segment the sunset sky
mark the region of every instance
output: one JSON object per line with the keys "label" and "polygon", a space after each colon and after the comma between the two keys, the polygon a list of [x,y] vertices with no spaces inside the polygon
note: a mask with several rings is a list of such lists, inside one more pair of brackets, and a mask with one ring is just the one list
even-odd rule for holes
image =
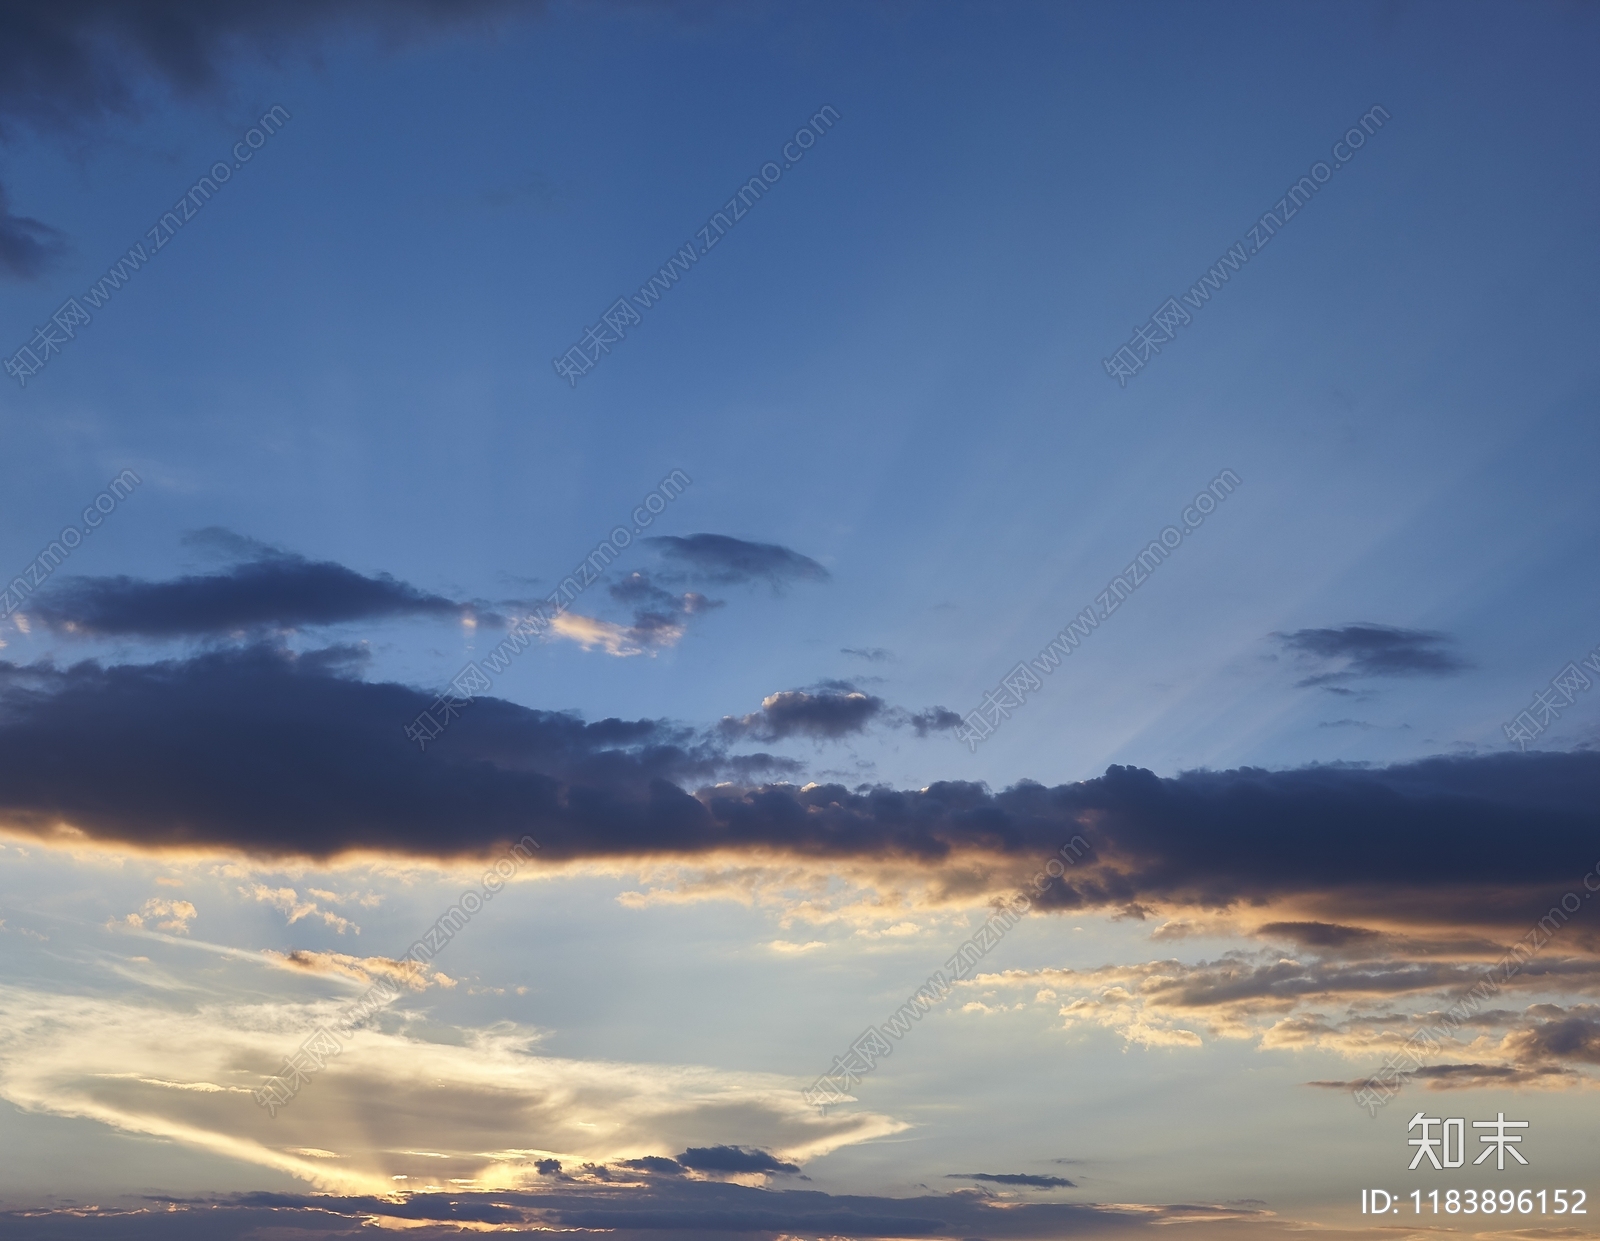
{"label": "sunset sky", "polygon": [[[1189,1237],[1589,1236],[1600,1213],[1600,922],[1600,518],[1595,203],[1600,190],[1600,12],[1591,4],[818,4],[71,0],[0,6],[0,582],[0,1238],[352,1239],[376,1228],[648,1239]],[[1413,1191],[1584,1191],[1588,1215],[1414,1215]],[[1418,1114],[1465,1119],[1466,1167],[1410,1170]],[[1521,1122],[1523,1165],[1472,1164],[1496,1116]],[[1362,1215],[1365,1189],[1404,1196],[1403,1214]]]}

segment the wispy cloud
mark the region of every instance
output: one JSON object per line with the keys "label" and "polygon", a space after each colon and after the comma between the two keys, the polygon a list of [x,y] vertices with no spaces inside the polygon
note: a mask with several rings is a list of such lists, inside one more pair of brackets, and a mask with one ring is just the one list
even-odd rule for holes
{"label": "wispy cloud", "polygon": [[790,583],[800,581],[828,581],[831,575],[820,563],[800,553],[777,544],[751,542],[719,534],[700,533],[687,536],[658,536],[644,540],[659,551],[663,558],[688,578],[718,585],[764,581],[777,590]]}
{"label": "wispy cloud", "polygon": [[1302,687],[1326,686],[1361,678],[1390,678],[1451,675],[1466,670],[1472,666],[1451,649],[1452,639],[1440,632],[1406,629],[1368,623],[1360,623],[1331,628],[1306,629],[1272,635],[1285,649],[1324,667],[1296,683]]}
{"label": "wispy cloud", "polygon": [[271,888],[258,882],[249,886],[239,888],[240,895],[265,903],[282,911],[291,925],[305,918],[316,917],[340,934],[350,929],[359,935],[360,927],[341,916],[330,911],[321,909],[316,901],[303,899],[293,887]]}
{"label": "wispy cloud", "polygon": [[[0,986],[0,1097],[27,1110],[92,1121],[283,1172],[324,1190],[391,1195],[397,1187],[450,1189],[452,1178],[487,1189],[517,1189],[539,1181],[535,1160],[601,1165],[644,1156],[691,1158],[710,1167],[744,1160],[752,1172],[781,1172],[849,1144],[900,1131],[907,1126],[882,1115],[860,1112],[818,1118],[791,1082],[775,1076],[697,1067],[587,1062],[538,1055],[532,1034],[507,1027],[459,1031],[451,1043],[372,1028],[357,1029],[295,1105],[273,1118],[250,1102],[251,1086],[281,1062],[285,1044],[329,1017],[330,1004],[246,1003],[169,1010],[140,1002]],[[583,1123],[602,1115],[604,1126]]]}
{"label": "wispy cloud", "polygon": [[190,901],[153,898],[146,901],[138,912],[128,914],[119,920],[119,924],[135,930],[141,930],[152,924],[157,930],[185,936],[188,932],[190,923],[198,916],[196,907]]}
{"label": "wispy cloud", "polygon": [[330,561],[314,561],[215,530],[202,533],[229,537],[231,544],[215,538],[207,544],[248,550],[250,558],[221,572],[153,582],[126,576],[70,578],[29,605],[28,613],[55,631],[74,635],[161,639],[235,635],[408,616],[475,620],[479,612],[471,605],[421,591],[387,574],[366,576]]}

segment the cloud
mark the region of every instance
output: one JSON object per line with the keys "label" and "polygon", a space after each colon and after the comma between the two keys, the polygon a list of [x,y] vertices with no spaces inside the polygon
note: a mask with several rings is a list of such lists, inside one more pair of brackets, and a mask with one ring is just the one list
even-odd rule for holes
{"label": "cloud", "polygon": [[[1579,1076],[1570,1070],[1552,1067],[1529,1069],[1512,1066],[1469,1063],[1449,1063],[1424,1066],[1406,1074],[1406,1079],[1435,1090],[1522,1087],[1566,1088],[1579,1083]],[[1348,1081],[1334,1080],[1316,1080],[1305,1084],[1315,1087],[1353,1092],[1372,1085],[1372,1078],[1359,1078]]]}
{"label": "cloud", "polygon": [[636,571],[607,589],[612,598],[635,609],[633,620],[627,625],[570,612],[559,613],[550,622],[551,635],[577,642],[587,650],[599,648],[614,656],[628,657],[674,646],[686,634],[688,619],[723,606],[723,602],[692,591],[676,595],[657,586],[646,573]]}
{"label": "cloud", "polygon": [[1387,937],[1381,933],[1368,928],[1316,922],[1292,922],[1285,921],[1263,924],[1257,933],[1264,936],[1285,937],[1312,948],[1343,948],[1353,945],[1369,947],[1381,944]]}
{"label": "cloud", "polygon": [[840,653],[871,662],[884,662],[893,658],[892,653],[883,648],[840,648]]}
{"label": "cloud", "polygon": [[421,591],[386,574],[364,576],[334,562],[318,562],[244,541],[255,556],[223,572],[154,583],[125,576],[69,579],[32,602],[26,611],[55,631],[88,637],[136,637],[150,639],[223,636],[273,629],[287,629],[407,616],[463,619],[475,616],[472,606]]}
{"label": "cloud", "polygon": [[489,698],[477,699],[424,754],[404,738],[403,725],[431,704],[435,695],[394,684],[368,684],[355,677],[361,659],[347,648],[300,654],[256,645],[152,664],[21,668],[0,661],[0,748],[0,823],[50,837],[62,826],[105,839],[175,848],[239,847],[252,852],[325,856],[356,848],[423,855],[476,855],[549,828],[567,838],[566,857],[588,852],[578,841],[597,832],[625,852],[654,851],[649,839],[660,832],[687,841],[705,822],[705,810],[674,782],[712,779],[733,769],[752,775],[792,765],[762,754],[729,758],[692,729],[659,721],[607,719],[590,723]]}
{"label": "cloud", "polygon": [[1043,1175],[1015,1174],[966,1173],[968,1174],[947,1174],[945,1179],[964,1179],[1006,1185],[1015,1185],[1035,1188],[1076,1187],[1075,1183],[1065,1178]]}
{"label": "cloud", "polygon": [[907,721],[920,739],[932,732],[949,730],[959,725],[962,721],[962,716],[946,708],[936,706],[908,716]]}
{"label": "cloud", "polygon": [[748,739],[765,742],[773,742],[799,736],[820,740],[833,740],[863,732],[873,720],[883,714],[886,705],[882,699],[848,687],[829,687],[812,690],[791,690],[775,693],[763,699],[760,711],[740,717],[725,717],[718,728],[728,740]]}
{"label": "cloud", "polygon": [[406,1011],[400,998],[386,1020],[339,1033],[341,1048],[275,1117],[252,1100],[252,1091],[282,1066],[285,1051],[334,1018],[341,1002],[218,1001],[165,1009],[143,995],[107,998],[0,985],[0,1097],[25,1110],[103,1124],[125,1133],[146,1135],[293,1176],[319,1189],[348,1194],[390,1194],[398,1182],[418,1190],[460,1183],[485,1190],[518,1188],[541,1181],[536,1161],[555,1159],[580,1180],[583,1167],[688,1149],[713,1166],[730,1149],[781,1172],[850,1144],[903,1131],[907,1125],[876,1113],[837,1109],[824,1118],[803,1099],[800,1082],[772,1075],[695,1066],[582,1061],[539,1055],[533,1034],[507,1025],[411,1036],[424,1013]]}
{"label": "cloud", "polygon": [[1449,636],[1437,632],[1406,629],[1368,623],[1358,623],[1336,628],[1301,629],[1292,633],[1272,635],[1287,649],[1312,661],[1340,666],[1304,678],[1296,684],[1305,687],[1330,685],[1337,682],[1366,677],[1385,678],[1452,675],[1472,666],[1448,648]]}
{"label": "cloud", "polygon": [[[360,660],[345,648],[300,654],[254,645],[144,665],[0,666],[0,824],[62,842],[83,836],[135,845],[324,857],[356,848],[423,856],[482,855],[529,834],[542,842],[540,865],[589,858],[685,859],[745,854],[833,863],[852,858],[911,874],[944,875],[949,899],[985,900],[1023,885],[1064,842],[1080,837],[1091,848],[1061,877],[1030,891],[1043,910],[1296,905],[1302,912],[1262,915],[1264,920],[1527,928],[1589,869],[1600,832],[1600,753],[1513,753],[1423,760],[1386,767],[1316,766],[1280,771],[1252,768],[1165,776],[1117,765],[1098,778],[1052,787],[1026,781],[997,793],[980,784],[942,780],[920,789],[717,782],[739,763],[750,776],[785,763],[766,754],[730,759],[719,739],[665,720],[584,720],[482,697],[420,753],[402,729],[434,700],[427,691],[359,680]],[[845,729],[874,705],[838,690],[843,703],[784,698],[753,725],[778,731]],[[1589,936],[1580,921],[1564,935]]]}
{"label": "cloud", "polygon": [[[1504,946],[1466,940],[1446,959],[1423,959],[1396,950],[1406,939],[1374,932],[1370,936],[1336,937],[1338,949],[1358,942],[1370,950],[1366,956],[1283,956],[1278,948],[1227,952],[1215,960],[1190,963],[1169,959],[1080,970],[1061,968],[1010,970],[963,981],[958,987],[990,999],[1006,991],[1034,992],[1033,1003],[1055,1008],[1066,1029],[1098,1026],[1135,1045],[1199,1047],[1207,1038],[1248,1040],[1263,1050],[1315,1049],[1340,1055],[1372,1069],[1407,1046],[1416,1032],[1428,1031],[1428,1064],[1411,1077],[1437,1090],[1491,1085],[1566,1086],[1580,1080],[1579,1068],[1600,1063],[1600,1005],[1566,1007],[1542,999],[1518,1009],[1485,1007],[1485,999],[1600,994],[1600,958],[1569,943],[1548,955],[1525,958],[1516,970],[1503,969]],[[1324,1081],[1312,1084],[1333,1087],[1350,1084]]]}
{"label": "cloud", "polygon": [[673,646],[682,636],[685,630],[677,626],[662,626],[642,632],[631,627],[576,613],[566,612],[554,616],[550,622],[549,632],[554,636],[575,642],[585,650],[600,649],[613,656],[628,657],[643,654],[653,646]]}
{"label": "cloud", "polygon": [[[360,927],[339,915],[330,911],[322,910],[316,902],[301,898],[296,890],[290,887],[270,888],[260,883],[238,888],[241,895],[269,904],[285,913],[288,924],[292,925],[305,917],[317,917],[341,935],[348,929],[360,935]],[[323,893],[324,899],[330,894]]]}
{"label": "cloud", "polygon": [[[641,1158],[620,1161],[619,1166],[632,1170],[649,1173],[654,1175],[683,1176],[688,1169],[676,1160],[670,1158],[657,1156],[647,1156]],[[555,1169],[559,1171],[559,1163]]]}
{"label": "cloud", "polygon": [[705,1172],[738,1173],[771,1173],[794,1174],[800,1172],[798,1165],[779,1160],[766,1151],[733,1146],[720,1145],[702,1148],[689,1148],[676,1158],[684,1168]]}
{"label": "cloud", "polygon": [[[13,141],[24,127],[39,133],[77,133],[114,117],[135,118],[142,112],[149,83],[158,84],[179,99],[217,98],[222,92],[225,61],[247,51],[271,55],[337,28],[374,30],[390,43],[412,39],[441,27],[484,18],[500,11],[539,6],[494,0],[252,0],[75,0],[49,5],[6,4],[0,7],[0,141]],[[46,271],[63,251],[64,236],[51,226],[8,211],[4,189],[0,187],[0,278],[33,279]]]}
{"label": "cloud", "polygon": [[456,980],[438,971],[434,967],[407,959],[376,957],[359,958],[346,954],[299,950],[283,953],[264,950],[264,955],[284,968],[332,977],[347,978],[363,986],[370,986],[381,979],[404,986],[413,991],[423,991],[431,985],[448,989],[456,986]]}
{"label": "cloud", "polygon": [[153,898],[146,901],[139,912],[126,915],[118,924],[136,930],[144,929],[149,924],[154,924],[156,929],[173,934],[186,935],[189,929],[189,923],[197,917],[196,907],[190,902],[185,900],[172,901],[161,898]]}
{"label": "cloud", "polygon": [[136,114],[143,80],[159,81],[177,96],[193,97],[216,92],[222,85],[223,61],[245,49],[273,52],[322,28],[371,26],[391,39],[404,38],[457,20],[477,18],[517,5],[468,0],[148,0],[132,6],[115,0],[79,0],[71,4],[48,6],[5,5],[0,20],[0,136],[11,137],[9,126],[21,122],[41,130],[67,130],[82,122]]}
{"label": "cloud", "polygon": [[[62,1241],[108,1236],[108,1225],[125,1241],[248,1241],[269,1235],[282,1241],[314,1241],[363,1235],[374,1226],[426,1241],[443,1241],[486,1228],[564,1237],[602,1233],[612,1241],[677,1240],[714,1237],[732,1241],[771,1241],[773,1237],[927,1238],[931,1241],[957,1241],[979,1237],[1003,1241],[1050,1241],[1168,1235],[1176,1223],[1199,1241],[1284,1241],[1304,1235],[1306,1223],[1275,1217],[1254,1200],[1220,1206],[995,1202],[971,1190],[900,1198],[759,1187],[678,1177],[653,1178],[641,1185],[639,1174],[601,1177],[595,1167],[587,1176],[561,1179],[530,1190],[318,1195],[262,1192],[199,1198],[153,1197],[118,1206],[85,1206],[0,1214],[0,1235],[45,1237]],[[1384,1235],[1377,1229],[1340,1234],[1377,1239]]]}
{"label": "cloud", "polygon": [[1518,1059],[1527,1061],[1542,1060],[1574,1061],[1589,1064],[1600,1064],[1600,1021],[1576,1016],[1559,1020],[1545,1021],[1515,1032],[1509,1037],[1508,1048]]}
{"label": "cloud", "polygon": [[670,563],[680,566],[687,577],[720,586],[765,580],[776,591],[791,582],[806,580],[824,582],[830,579],[828,571],[817,561],[780,545],[750,542],[723,535],[700,533],[687,536],[658,536],[645,539]]}
{"label": "cloud", "polygon": [[717,729],[720,736],[731,743],[747,739],[770,743],[801,735],[816,740],[835,740],[865,732],[875,721],[894,728],[910,726],[919,738],[954,727],[962,721],[956,713],[937,706],[912,714],[900,708],[891,708],[879,697],[868,695],[847,681],[826,681],[809,689],[780,691],[764,698],[760,711],[740,717],[724,717]]}
{"label": "cloud", "polygon": [[67,251],[65,234],[36,219],[11,213],[7,191],[0,185],[0,277],[16,280],[34,280],[53,268]]}

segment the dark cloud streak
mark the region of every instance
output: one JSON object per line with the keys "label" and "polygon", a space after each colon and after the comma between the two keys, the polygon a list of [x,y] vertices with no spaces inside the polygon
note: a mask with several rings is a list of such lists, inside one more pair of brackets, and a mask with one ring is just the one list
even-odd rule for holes
{"label": "dark cloud streak", "polygon": [[1356,678],[1386,678],[1453,675],[1472,666],[1449,649],[1449,637],[1434,631],[1413,630],[1368,623],[1358,623],[1335,628],[1300,629],[1292,633],[1274,635],[1287,650],[1323,663],[1339,662],[1342,666],[1306,677],[1296,684],[1302,687],[1325,686]]}
{"label": "dark cloud streak", "polygon": [[[0,2],[0,141],[14,141],[25,128],[41,134],[77,134],[113,118],[136,119],[144,110],[149,86],[154,83],[181,100],[221,96],[227,60],[247,52],[277,57],[297,45],[314,50],[322,34],[341,30],[371,30],[389,44],[404,42],[440,29],[518,9],[537,11],[543,6],[520,0],[54,0],[44,3]],[[65,252],[65,236],[46,223],[9,212],[4,188],[0,188],[0,278],[32,280],[47,272]]]}
{"label": "dark cloud streak", "polygon": [[36,219],[11,213],[9,198],[4,186],[0,186],[0,278],[19,280],[34,280],[46,273],[65,255],[67,248],[65,235],[58,230]]}
{"label": "dark cloud streak", "polygon": [[33,602],[27,612],[54,630],[78,635],[149,638],[208,637],[261,629],[288,629],[403,616],[458,618],[474,615],[471,606],[421,591],[384,573],[369,578],[334,562],[318,562],[285,553],[258,554],[258,558],[215,574],[187,576],[166,582],[149,582],[125,576],[70,579]]}

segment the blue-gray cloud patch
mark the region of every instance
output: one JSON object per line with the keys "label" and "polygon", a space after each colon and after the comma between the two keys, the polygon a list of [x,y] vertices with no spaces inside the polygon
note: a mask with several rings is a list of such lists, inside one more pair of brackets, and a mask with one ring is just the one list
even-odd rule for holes
{"label": "blue-gray cloud patch", "polygon": [[827,582],[831,576],[823,565],[807,556],[777,544],[751,542],[720,534],[699,533],[686,536],[656,536],[644,540],[686,579],[716,585],[766,582],[776,591],[793,582],[806,581]]}
{"label": "blue-gray cloud patch", "polygon": [[1271,635],[1288,650],[1321,668],[1296,683],[1302,687],[1330,687],[1355,679],[1454,675],[1472,666],[1452,649],[1453,640],[1439,632],[1394,627],[1370,623],[1357,623],[1337,627],[1304,629]]}

